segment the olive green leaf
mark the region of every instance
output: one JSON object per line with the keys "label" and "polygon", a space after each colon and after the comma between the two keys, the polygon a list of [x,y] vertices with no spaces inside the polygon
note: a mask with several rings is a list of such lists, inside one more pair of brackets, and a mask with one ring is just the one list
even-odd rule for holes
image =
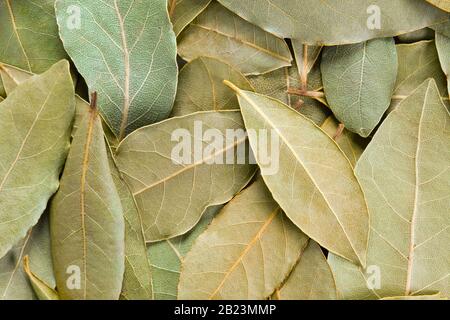
{"label": "olive green leaf", "polygon": [[450,12],[450,0],[425,0],[432,4],[445,11]]}
{"label": "olive green leaf", "polygon": [[178,38],[178,52],[183,59],[190,61],[200,56],[208,56],[220,59],[229,63],[245,75],[254,74],[261,74],[286,66],[290,66],[292,58],[288,47],[284,40],[276,37],[255,26],[239,17],[215,2],[214,2],[204,11],[182,32]]}
{"label": "olive green leaf", "polygon": [[207,207],[224,203],[228,201],[247,184],[254,174],[256,169],[254,165],[249,164],[248,154],[249,148],[241,116],[239,111],[207,111],[170,119],[139,129],[122,141],[116,152],[116,162],[122,176],[130,187],[142,216],[146,242],[154,242],[182,235],[194,227]]}
{"label": "olive green leaf", "polygon": [[0,257],[4,256],[14,244],[24,237],[29,229],[36,224],[46,207],[49,199],[57,190],[59,183],[59,175],[65,160],[69,146],[69,141],[72,121],[74,113],[74,91],[67,61],[62,61],[51,68],[46,72],[25,82],[10,94],[0,105],[0,144],[2,148],[0,155]]}
{"label": "olive green leaf", "polygon": [[[273,196],[290,219],[306,234],[328,250],[353,261],[365,265],[369,226],[368,223],[369,217],[363,193],[349,161],[333,140],[311,121],[279,101],[268,97],[239,89],[230,83],[237,93],[246,129],[256,133],[249,136],[250,143],[258,163],[262,169],[262,175]],[[260,142],[265,140],[268,133],[262,129],[270,130],[271,138],[271,168],[266,165],[267,160],[261,151]],[[276,142],[278,137],[278,147]]]}
{"label": "olive green leaf", "polygon": [[173,29],[177,37],[183,29],[193,20],[207,7],[211,0],[169,0],[169,15],[171,19],[173,25]]}
{"label": "olive green leaf", "polygon": [[367,139],[364,139],[360,136],[343,128],[342,133],[340,130],[339,123],[333,116],[329,116],[324,122],[321,127],[330,137],[334,139],[344,153],[347,157],[354,168],[368,143]]}
{"label": "olive green leaf", "polygon": [[[65,47],[79,71],[85,79],[91,92],[98,91],[99,108],[105,120],[120,140],[133,130],[148,124],[167,118],[170,114],[175,95],[178,69],[176,63],[176,42],[167,13],[167,2],[163,0],[146,1],[118,0],[95,1],[87,0],[56,0],[56,13],[61,36]],[[78,26],[76,19],[76,13],[80,16]]]}
{"label": "olive green leaf", "polygon": [[[439,56],[440,63],[443,70],[447,79],[448,88],[448,92],[447,93],[450,93],[450,80],[449,76],[450,72],[450,37],[448,37],[438,33],[436,33],[436,46]],[[449,96],[448,94],[446,95]]]}
{"label": "olive green leaf", "polygon": [[303,43],[311,45],[336,45],[360,42],[376,38],[389,37],[419,29],[448,20],[449,16],[444,12],[421,0],[379,0],[375,2],[371,0],[329,0],[320,2],[307,0],[248,0],[244,1],[226,0],[218,0],[221,4],[245,19],[271,33],[283,38],[289,38],[300,39]]}
{"label": "olive green leaf", "polygon": [[176,300],[178,295],[178,286],[181,269],[182,264],[186,255],[190,250],[194,242],[201,233],[205,230],[212,220],[223,206],[214,206],[208,208],[197,225],[189,232],[181,236],[148,245],[148,254],[151,261],[152,269],[152,277],[155,295],[155,299],[160,300]]}
{"label": "olive green leaf", "polygon": [[23,258],[23,264],[24,270],[27,275],[35,293],[39,300],[59,300],[59,297],[57,293],[54,288],[53,288],[38,277],[30,268],[29,256],[28,255]]}
{"label": "olive green leaf", "polygon": [[179,80],[175,102],[171,116],[181,116],[199,111],[220,110],[226,110],[239,109],[239,105],[236,97],[233,91],[223,84],[223,80],[230,80],[246,90],[252,91],[253,89],[247,79],[238,71],[228,64],[214,58],[200,57],[186,64],[180,71]]}
{"label": "olive green leaf", "polygon": [[420,42],[409,44],[403,44],[397,45],[398,61],[399,61],[398,74],[390,108],[392,110],[415,90],[420,85],[429,78],[434,78],[437,84],[442,97],[445,98],[448,104],[448,98],[446,84],[446,78],[441,69],[438,55],[434,41],[420,41]]}
{"label": "olive green leaf", "polygon": [[[411,32],[407,33],[397,36],[397,40],[398,39],[400,43],[411,43],[427,40],[434,40],[435,36],[435,33],[433,29],[429,28],[424,28]],[[399,59],[400,61],[400,56]]]}
{"label": "olive green leaf", "polygon": [[22,267],[22,260],[26,255],[30,255],[30,269],[51,288],[55,288],[56,285],[53,273],[52,261],[50,249],[50,238],[47,215],[44,214],[38,224],[31,229],[23,239],[10,250],[7,255],[0,259],[0,300],[29,300],[37,298],[32,285]]}
{"label": "olive green leaf", "polygon": [[450,184],[450,173],[448,165],[450,161],[450,116],[441,99],[434,80],[427,80],[395,109],[390,113],[377,132],[356,166],[356,173],[363,187],[371,214],[371,228],[367,259],[367,271],[330,254],[329,261],[336,278],[338,289],[346,299],[378,298],[394,296],[424,295],[440,291],[447,298],[450,294],[450,252],[445,244],[450,242],[450,199],[448,195]]}
{"label": "olive green leaf", "polygon": [[121,294],[121,299],[128,300],[149,300],[153,299],[153,294],[151,272],[151,267],[147,255],[147,251],[142,226],[141,216],[135,205],[134,199],[126,184],[121,178],[113,158],[111,151],[108,151],[108,158],[111,171],[114,182],[121,200],[125,225],[125,269]]}
{"label": "olive green leaf", "polygon": [[199,236],[184,260],[180,277],[179,290],[179,299],[265,299],[269,297],[288,275],[294,266],[303,249],[307,244],[308,238],[287,219],[278,205],[271,196],[262,179],[258,179],[256,182],[236,196],[231,202],[226,205],[203,234]]}
{"label": "olive green leaf", "polygon": [[[299,73],[296,66],[280,68],[267,74],[248,77],[249,81],[255,89],[255,92],[269,96],[279,100],[295,109],[319,125],[327,118],[330,113],[329,109],[321,102],[311,95],[317,94],[318,97],[324,93],[318,92],[323,88],[320,70],[317,65],[308,73],[306,90],[300,92],[301,84]],[[293,94],[289,92],[292,89],[298,89],[300,93]]]}
{"label": "olive green leaf", "polygon": [[118,299],[121,291],[124,268],[124,228],[123,213],[120,198],[115,186],[108,163],[107,153],[100,118],[96,109],[92,107],[75,134],[62,177],[60,189],[52,200],[50,213],[52,248],[52,252],[57,286],[61,299]]}
{"label": "olive green leaf", "polygon": [[325,94],[329,105],[337,119],[344,124],[347,129],[364,137],[368,137],[381,119],[390,104],[397,75],[397,69],[398,65],[396,48],[393,38],[382,38],[357,44],[329,47],[325,48],[322,57],[321,68]]}
{"label": "olive green leaf", "polygon": [[67,56],[58,35],[58,30],[55,17],[54,6],[54,0],[41,0],[37,2],[30,0],[0,0],[0,59],[3,63],[10,64],[34,73],[41,73],[45,71],[55,63]]}
{"label": "olive green leaf", "polygon": [[275,292],[274,299],[281,300],[337,300],[337,295],[336,286],[332,272],[329,266],[320,246],[311,239],[307,246],[302,254],[299,261],[282,287]]}

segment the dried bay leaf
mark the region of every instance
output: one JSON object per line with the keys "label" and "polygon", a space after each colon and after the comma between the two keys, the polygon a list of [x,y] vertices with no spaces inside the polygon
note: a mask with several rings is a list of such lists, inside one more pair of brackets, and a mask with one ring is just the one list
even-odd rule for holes
{"label": "dried bay leaf", "polygon": [[34,228],[29,231],[24,239],[23,239],[10,250],[7,255],[0,259],[0,300],[29,300],[37,298],[30,282],[22,267],[22,260],[27,254],[30,258],[30,268],[35,274],[52,288],[56,287],[53,271],[50,247],[50,238],[47,215],[45,214]]}
{"label": "dried bay leaf", "polygon": [[209,4],[212,0],[169,0],[169,14],[173,25],[174,33],[178,36],[182,30],[204,10]]}
{"label": "dried bay leaf", "polygon": [[[75,135],[62,177],[60,189],[52,200],[50,213],[52,248],[52,252],[57,286],[61,299],[118,299],[121,291],[124,269],[124,230],[123,211],[119,195],[116,189],[108,164],[107,151],[104,139],[100,118],[96,109],[92,108],[82,122]],[[73,282],[78,277],[80,286],[75,286]]]}
{"label": "dried bay leaf", "polygon": [[443,70],[447,79],[448,91],[447,97],[450,97],[450,80],[449,76],[450,72],[450,37],[437,33],[436,34],[436,46],[439,56],[440,63]]}
{"label": "dried bay leaf", "polygon": [[432,4],[445,11],[450,12],[450,0],[425,0]]}
{"label": "dried bay leaf", "polygon": [[307,244],[308,238],[287,219],[278,205],[273,199],[261,178],[235,197],[232,201],[225,206],[204,233],[200,235],[187,255],[182,266],[179,288],[179,299],[267,299],[281,283],[293,267],[302,251]]}
{"label": "dried bay leaf", "polygon": [[337,119],[344,124],[347,129],[364,137],[368,137],[381,119],[390,104],[397,75],[398,64],[395,43],[392,38],[383,38],[355,44],[331,47],[325,47],[322,57],[321,68],[325,94],[329,105]]}
{"label": "dried bay leaf", "polygon": [[[85,79],[91,91],[98,91],[99,108],[106,122],[120,140],[133,130],[166,118],[170,114],[175,95],[177,81],[176,42],[168,16],[166,0],[144,1],[122,0],[93,1],[87,0],[57,0],[56,5],[56,13],[61,36],[65,47],[78,69]],[[77,4],[81,17],[81,24],[78,29],[70,25],[70,8]]]}
{"label": "dried bay leaf", "polygon": [[55,17],[54,6],[54,0],[41,0],[37,2],[30,0],[0,0],[0,49],[0,59],[3,63],[10,64],[34,73],[41,73],[45,71],[55,63],[67,56],[58,35],[58,30]]}
{"label": "dried bay leaf", "polygon": [[59,175],[65,160],[68,151],[71,126],[74,113],[74,91],[67,61],[62,61],[56,64],[43,74],[28,80],[14,90],[0,105],[0,144],[2,148],[0,159],[0,257],[4,256],[14,244],[24,237],[29,229],[36,224],[46,207],[49,199],[57,190],[59,183]]}
{"label": "dried bay leaf", "polygon": [[282,67],[291,65],[292,58],[288,47],[284,40],[276,37],[249,23],[231,12],[216,2],[213,2],[182,32],[178,38],[178,52],[183,59],[190,61],[200,56],[208,56],[222,60],[232,65],[245,75],[266,73]]}
{"label": "dried bay leaf", "polygon": [[[436,292],[448,297],[450,293],[449,252],[447,244],[450,240],[449,217],[450,203],[448,193],[450,177],[448,164],[450,160],[450,133],[448,129],[450,124],[450,116],[441,99],[434,80],[428,80],[388,115],[359,161],[356,168],[356,173],[364,189],[371,214],[371,229],[367,260],[368,269],[364,270],[333,255],[329,255],[329,261],[335,276],[338,289],[345,299],[373,299],[394,296],[425,295]],[[378,285],[373,286],[373,278]]]}
{"label": "dried bay leaf", "polygon": [[18,85],[32,77],[34,74],[25,70],[9,65],[4,64],[0,62],[0,77],[3,83],[5,91],[5,96],[9,95]]}
{"label": "dried bay leaf", "polygon": [[448,20],[450,16],[422,0],[379,0],[375,2],[371,0],[330,0],[320,3],[308,0],[248,0],[244,1],[224,0],[218,0],[221,4],[250,22],[255,24],[267,31],[281,37],[299,39],[305,44],[314,45],[336,45],[360,42],[376,38],[389,37],[419,29]]}
{"label": "dried bay leaf", "polygon": [[212,111],[239,109],[239,104],[233,91],[223,84],[223,80],[228,80],[251,92],[253,88],[246,78],[238,71],[226,63],[213,58],[203,57],[199,57],[186,64],[180,71],[179,80],[175,102],[171,116],[180,116],[185,115],[199,111]]}
{"label": "dried bay leaf", "polygon": [[147,256],[147,250],[143,232],[142,219],[136,206],[132,195],[125,182],[121,178],[113,158],[111,150],[108,154],[109,164],[114,182],[122,204],[125,227],[125,269],[121,294],[120,298],[126,300],[153,300],[153,295],[152,280],[150,263]]}
{"label": "dried bay leaf", "polygon": [[276,291],[274,298],[278,300],[337,300],[337,295],[336,286],[332,272],[320,247],[316,242],[310,240],[307,247],[302,254],[299,261],[281,288]]}
{"label": "dried bay leaf", "polygon": [[23,264],[25,273],[27,274],[32,287],[39,300],[59,300],[59,296],[55,290],[36,275],[30,268],[29,256],[25,256],[23,260]]}
{"label": "dried bay leaf", "polygon": [[[237,163],[238,150],[249,150],[247,137],[245,136],[243,122],[239,111],[207,111],[170,119],[139,129],[122,141],[116,152],[116,161],[121,174],[131,189],[142,216],[146,242],[154,242],[178,236],[187,232],[197,224],[206,208],[210,206],[226,203],[250,181],[256,170],[255,166],[250,164],[247,155]],[[211,147],[205,140],[203,131],[213,127],[215,133],[219,133],[223,138],[219,147],[209,148],[207,146]],[[236,137],[225,134],[227,130],[243,134]],[[226,161],[231,152],[234,160],[232,164]]]}
{"label": "dried bay leaf", "polygon": [[295,57],[297,67],[300,77],[302,85],[306,85],[309,74],[319,58],[323,47],[321,46],[312,46],[304,44],[299,40],[293,39],[291,41]]}
{"label": "dried bay leaf", "polygon": [[[238,89],[234,85],[228,84],[236,90],[247,130],[256,130],[256,134],[249,139],[257,161],[263,169],[262,175],[274,198],[292,221],[306,234],[328,250],[355,262],[365,265],[368,233],[368,213],[363,193],[349,161],[331,138],[311,121],[279,101],[269,97]],[[271,129],[271,135],[279,136],[279,149],[271,158],[278,160],[277,171],[273,174],[265,174],[264,163],[258,152],[258,140],[263,138],[260,129]],[[276,150],[276,146],[270,146]]]}
{"label": "dried bay leaf", "polygon": [[339,130],[339,123],[333,116],[329,116],[324,122],[321,127],[330,137],[334,139],[344,153],[347,157],[354,168],[368,143],[368,141],[355,133],[351,132],[344,128],[341,133]]}
{"label": "dried bay leaf", "polygon": [[176,300],[178,295],[178,286],[181,269],[182,264],[186,255],[190,250],[194,242],[198,237],[208,226],[217,213],[221,210],[222,206],[214,206],[206,209],[206,210],[198,224],[189,232],[184,235],[174,238],[150,244],[148,247],[148,253],[152,266],[152,277],[155,295],[155,299],[160,300]]}

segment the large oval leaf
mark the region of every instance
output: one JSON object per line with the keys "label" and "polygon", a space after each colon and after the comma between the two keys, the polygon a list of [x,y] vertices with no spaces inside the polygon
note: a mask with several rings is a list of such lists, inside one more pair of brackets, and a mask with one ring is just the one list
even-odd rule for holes
{"label": "large oval leaf", "polygon": [[[250,143],[258,163],[262,169],[262,175],[277,202],[295,224],[310,237],[329,250],[353,261],[365,264],[368,233],[368,213],[363,193],[349,161],[331,138],[312,122],[297,112],[277,100],[265,96],[242,90],[230,84],[236,90],[247,131],[253,131],[249,136]],[[267,166],[260,142],[271,141],[270,167]],[[267,129],[271,134],[267,140]],[[329,165],[332,158],[333,165]]]}
{"label": "large oval leaf", "polygon": [[108,165],[107,150],[105,144],[101,123],[97,110],[91,109],[82,122],[75,135],[61,180],[61,185],[51,204],[51,220],[52,252],[57,286],[61,299],[118,299],[121,291],[124,268],[124,226],[122,206]]}
{"label": "large oval leaf", "polygon": [[30,0],[23,0],[19,1],[11,0],[0,0],[0,61],[24,69],[29,72],[42,73],[55,63],[67,56],[58,35],[58,30],[55,18],[54,5],[54,0],[41,0],[37,2]]}
{"label": "large oval leaf", "polygon": [[216,59],[205,57],[200,57],[184,65],[180,72],[178,89],[173,109],[172,116],[179,116],[201,111],[206,111],[233,110],[239,109],[239,104],[233,91],[223,84],[223,80],[229,80],[246,90],[253,91],[252,87],[245,77],[238,71],[228,64]]}
{"label": "large oval leaf", "polygon": [[57,0],[56,11],[60,33],[67,51],[89,86],[90,91],[98,91],[99,107],[105,120],[119,139],[123,139],[130,132],[145,125],[153,123],[168,117],[174,100],[177,80],[176,43],[167,11],[167,2],[163,0],[144,1],[118,0],[93,1],[88,0]]}
{"label": "large oval leaf", "polygon": [[185,257],[200,234],[202,234],[219,211],[221,210],[222,206],[214,206],[207,209],[199,222],[190,232],[178,237],[150,244],[148,247],[148,254],[151,261],[152,269],[152,280],[154,288],[155,299],[160,300],[176,300],[178,296],[178,286],[182,263],[184,262]]}
{"label": "large oval leaf", "polygon": [[26,232],[36,223],[46,207],[49,199],[57,190],[59,183],[59,175],[65,160],[69,146],[72,119],[74,114],[74,91],[67,61],[62,61],[40,76],[36,76],[25,82],[10,94],[0,105],[0,143],[1,147],[0,156],[0,257],[4,256],[9,249],[21,239],[25,237]]}
{"label": "large oval leaf", "polygon": [[287,45],[284,40],[276,37],[249,23],[220,5],[215,1],[191,23],[188,28],[181,33],[178,39],[178,52],[185,60],[190,61],[200,56],[209,56],[224,60],[232,65],[245,74],[259,74],[268,72],[282,67],[291,65],[292,58]]}
{"label": "large oval leaf", "polygon": [[398,63],[395,43],[392,38],[385,38],[372,40],[358,44],[330,47],[325,48],[322,57],[321,68],[325,94],[329,105],[337,119],[343,123],[347,129],[364,137],[368,136],[376,126],[389,106],[396,79]]}
{"label": "large oval leaf", "polygon": [[173,26],[174,31],[177,36],[179,35],[181,31],[205,9],[212,0],[169,0],[169,13]]}
{"label": "large oval leaf", "polygon": [[248,0],[244,1],[226,0],[219,0],[219,2],[243,18],[280,37],[299,39],[305,43],[312,45],[335,45],[362,42],[366,40],[383,37],[388,37],[419,29],[448,20],[448,15],[422,0],[379,0],[375,2],[371,0],[329,0],[320,2],[307,0]]}
{"label": "large oval leaf", "polygon": [[448,192],[450,185],[450,115],[443,104],[434,80],[428,80],[398,106],[384,121],[358,163],[356,171],[366,194],[371,214],[371,229],[367,260],[368,269],[364,270],[335,256],[329,258],[336,278],[339,291],[348,299],[375,298],[395,296],[421,295],[440,292],[449,298],[450,292],[450,272],[448,243],[450,243],[450,198]]}
{"label": "large oval leaf", "polygon": [[278,205],[271,196],[263,181],[261,178],[234,198],[231,202],[226,205],[204,233],[199,237],[186,257],[182,266],[179,288],[179,299],[264,299],[269,297],[288,275],[307,243],[309,239],[287,219]]}
{"label": "large oval leaf", "polygon": [[[226,203],[249,182],[255,171],[255,165],[249,165],[248,152],[240,160],[237,155],[242,155],[239,150],[249,150],[248,142],[244,132],[242,119],[238,111],[215,111],[197,113],[181,117],[169,119],[160,123],[142,128],[127,137],[119,146],[116,153],[117,165],[134,196],[138,207],[142,214],[145,237],[149,243],[174,237],[185,233],[194,227],[208,206]],[[214,131],[206,131],[212,127]]]}

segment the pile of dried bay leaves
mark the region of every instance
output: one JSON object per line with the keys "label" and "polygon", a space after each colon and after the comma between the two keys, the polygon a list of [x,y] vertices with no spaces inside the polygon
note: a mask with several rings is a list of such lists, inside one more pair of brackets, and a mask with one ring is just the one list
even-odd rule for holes
{"label": "pile of dried bay leaves", "polygon": [[56,0],[0,0],[0,299],[444,299],[450,297],[450,127],[448,74],[450,70],[450,0]]}

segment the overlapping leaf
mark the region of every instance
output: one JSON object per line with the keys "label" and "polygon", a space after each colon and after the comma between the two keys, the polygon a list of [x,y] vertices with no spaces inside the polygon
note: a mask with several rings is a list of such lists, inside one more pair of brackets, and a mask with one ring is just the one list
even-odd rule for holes
{"label": "overlapping leaf", "polygon": [[177,36],[179,35],[181,31],[205,9],[212,0],[169,0],[169,13],[173,26],[174,31]]}
{"label": "overlapping leaf", "polygon": [[[254,132],[249,139],[257,161],[262,169],[262,174],[275,199],[293,222],[305,233],[327,249],[353,261],[365,265],[368,233],[368,213],[363,193],[349,161],[331,138],[313,123],[300,114],[277,100],[261,95],[241,90],[230,84],[237,92],[246,128]],[[262,139],[273,141],[270,146],[271,153],[269,165],[260,145]],[[268,130],[271,136],[267,139],[268,132],[262,129]],[[278,144],[273,136],[279,139]]]}
{"label": "overlapping leaf", "polygon": [[178,52],[185,60],[190,61],[200,56],[208,56],[220,59],[229,63],[245,74],[259,74],[268,72],[282,67],[291,65],[292,58],[287,45],[284,40],[276,37],[255,26],[229,11],[216,2],[214,2],[191,23],[180,35],[178,39]]}
{"label": "overlapping leaf", "polygon": [[425,0],[432,4],[445,11],[450,12],[450,0]]}
{"label": "overlapping leaf", "polygon": [[436,34],[436,45],[442,69],[444,72],[447,79],[448,88],[448,92],[450,95],[450,80],[449,76],[450,72],[450,37],[437,33]]}
{"label": "overlapping leaf", "polygon": [[170,114],[175,95],[177,79],[176,50],[175,37],[168,17],[166,0],[143,1],[123,0],[92,1],[88,0],[57,0],[56,5],[57,19],[64,45],[79,71],[86,81],[91,91],[97,91],[99,95],[99,108],[106,122],[120,140],[133,130],[166,118]]}
{"label": "overlapping leaf", "polygon": [[450,240],[450,199],[448,194],[450,179],[449,163],[450,159],[450,116],[441,99],[434,80],[428,80],[399,105],[387,118],[381,126],[358,163],[356,172],[364,189],[371,214],[371,229],[367,260],[367,271],[332,255],[329,259],[336,278],[339,291],[348,299],[378,298],[394,296],[426,295],[438,292],[447,297],[450,295],[449,251],[447,245]]}
{"label": "overlapping leaf", "polygon": [[260,178],[226,205],[204,233],[200,235],[185,259],[183,263],[179,287],[179,299],[264,299],[269,297],[287,276],[295,264],[302,250],[307,244],[308,238],[287,219],[278,205],[271,197],[270,193]]}
{"label": "overlapping leaf", "polygon": [[217,112],[209,111],[169,119],[160,123],[142,128],[130,135],[119,145],[116,154],[117,165],[123,177],[130,187],[142,216],[145,238],[149,243],[182,235],[194,227],[207,207],[227,202],[248,183],[257,168],[249,163],[248,142],[243,129],[243,124],[239,111],[225,111]]}

